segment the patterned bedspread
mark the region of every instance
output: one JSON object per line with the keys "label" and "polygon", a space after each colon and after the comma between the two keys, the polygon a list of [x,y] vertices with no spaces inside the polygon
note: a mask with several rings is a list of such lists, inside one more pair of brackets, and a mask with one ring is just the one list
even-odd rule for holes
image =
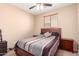
{"label": "patterned bedspread", "polygon": [[[51,55],[51,51],[52,53],[54,55],[59,45],[59,39],[56,38],[56,36],[52,36],[48,37],[47,38],[42,36],[40,37],[36,36],[38,37],[33,37],[21,40],[20,39],[17,43],[17,46],[26,51],[27,51],[32,54],[36,56],[42,56],[43,55],[44,56]],[[52,48],[54,51],[52,52]]]}

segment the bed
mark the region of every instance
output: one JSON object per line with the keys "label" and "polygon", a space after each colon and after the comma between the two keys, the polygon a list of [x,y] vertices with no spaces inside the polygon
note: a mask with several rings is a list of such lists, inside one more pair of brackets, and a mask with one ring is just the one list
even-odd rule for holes
{"label": "bed", "polygon": [[[39,39],[38,37],[40,36],[36,37],[33,37],[26,40],[27,39],[23,40],[19,40],[15,45],[15,50],[14,50],[17,56],[54,56],[56,53],[58,49],[60,43],[61,35],[61,29],[59,28],[42,28],[41,30],[41,34],[43,34],[47,32],[53,33],[52,32],[58,33],[58,35],[56,36],[52,36],[45,38],[47,37],[42,37]],[[24,42],[25,42],[25,43],[24,44]],[[28,49],[28,47],[29,47],[29,48]]]}

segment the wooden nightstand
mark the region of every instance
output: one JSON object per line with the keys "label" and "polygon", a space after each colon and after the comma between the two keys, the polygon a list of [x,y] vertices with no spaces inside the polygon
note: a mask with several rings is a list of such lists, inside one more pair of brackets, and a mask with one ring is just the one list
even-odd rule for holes
{"label": "wooden nightstand", "polygon": [[63,38],[60,40],[60,48],[68,51],[74,52],[73,48],[74,44],[73,46],[74,40],[70,39],[72,40]]}
{"label": "wooden nightstand", "polygon": [[39,35],[33,35],[33,37],[37,37]]}
{"label": "wooden nightstand", "polygon": [[4,41],[0,42],[0,53],[6,53],[7,51],[7,41]]}

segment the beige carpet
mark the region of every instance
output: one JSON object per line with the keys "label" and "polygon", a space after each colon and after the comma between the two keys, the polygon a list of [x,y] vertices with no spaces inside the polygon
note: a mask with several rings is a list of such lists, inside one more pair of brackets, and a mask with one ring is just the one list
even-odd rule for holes
{"label": "beige carpet", "polygon": [[57,55],[58,56],[79,56],[77,53],[73,53],[68,51],[62,50],[58,50]]}
{"label": "beige carpet", "polygon": [[10,51],[3,56],[16,56],[15,52],[13,51],[15,50],[12,50]]}
{"label": "beige carpet", "polygon": [[[78,56],[78,54],[67,51],[63,50],[58,50],[57,55],[58,56]],[[12,50],[10,51],[3,56],[16,56],[16,55],[14,51],[15,50]]]}

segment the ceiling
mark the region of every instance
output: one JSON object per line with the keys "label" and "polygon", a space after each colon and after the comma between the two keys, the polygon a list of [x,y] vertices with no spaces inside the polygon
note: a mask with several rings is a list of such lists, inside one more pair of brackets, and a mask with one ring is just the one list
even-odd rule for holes
{"label": "ceiling", "polygon": [[10,5],[13,5],[24,10],[24,11],[34,14],[32,15],[36,15],[48,12],[52,10],[56,9],[67,6],[72,5],[72,3],[50,3],[54,5],[51,7],[47,7],[41,10],[36,10],[38,9],[34,8],[30,10],[29,7],[33,6],[35,3],[13,3]]}

